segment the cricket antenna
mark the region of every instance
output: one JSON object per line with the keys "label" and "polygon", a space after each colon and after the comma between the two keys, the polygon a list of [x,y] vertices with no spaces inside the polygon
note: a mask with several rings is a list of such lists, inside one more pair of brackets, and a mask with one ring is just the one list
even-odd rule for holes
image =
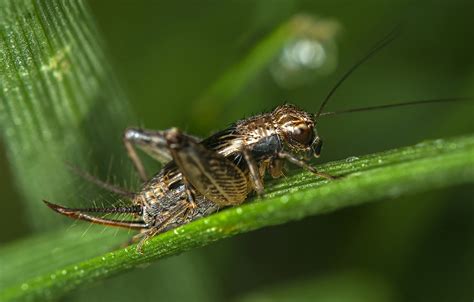
{"label": "cricket antenna", "polygon": [[45,200],[42,201],[50,208],[56,212],[61,214],[65,216],[98,224],[111,226],[120,227],[131,229],[142,229],[147,227],[147,224],[143,221],[128,221],[112,219],[109,219],[93,216],[86,213],[118,213],[137,214],[141,214],[142,210],[142,206],[136,206],[108,208],[87,208],[83,209],[71,208],[64,207],[56,204],[51,203]]}
{"label": "cricket antenna", "polygon": [[414,105],[418,105],[438,103],[447,103],[456,102],[469,101],[474,99],[473,97],[455,97],[453,98],[448,98],[434,99],[422,100],[403,102],[394,103],[382,105],[363,107],[347,109],[338,111],[321,113],[319,116],[323,117],[324,116],[330,116],[356,112],[361,112],[377,110],[399,107]]}
{"label": "cricket antenna", "polygon": [[342,84],[354,71],[375,54],[395,39],[398,35],[399,31],[399,27],[396,27],[388,34],[382,39],[375,44],[367,54],[358,61],[340,78],[329,92],[323,101],[318,111],[315,116],[315,121],[320,117],[325,107],[335,92]]}

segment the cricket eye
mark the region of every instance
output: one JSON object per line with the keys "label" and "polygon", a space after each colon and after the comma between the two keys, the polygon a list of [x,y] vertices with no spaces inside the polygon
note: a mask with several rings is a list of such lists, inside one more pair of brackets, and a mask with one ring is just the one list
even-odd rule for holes
{"label": "cricket eye", "polygon": [[303,125],[293,128],[294,129],[290,132],[290,136],[289,134],[291,140],[298,143],[302,145],[309,146],[313,140],[314,136],[314,133],[312,127],[309,127],[305,125]]}

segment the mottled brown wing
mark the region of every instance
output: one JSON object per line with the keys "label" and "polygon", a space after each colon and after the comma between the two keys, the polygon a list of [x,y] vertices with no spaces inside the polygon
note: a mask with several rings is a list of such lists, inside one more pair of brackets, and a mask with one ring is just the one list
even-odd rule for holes
{"label": "mottled brown wing", "polygon": [[176,164],[187,180],[197,191],[213,202],[221,206],[237,205],[241,203],[246,199],[248,192],[247,178],[241,170],[229,160],[214,151],[208,149],[191,138],[181,137],[182,140],[186,140],[186,142],[181,141],[179,147],[171,148],[171,152]]}

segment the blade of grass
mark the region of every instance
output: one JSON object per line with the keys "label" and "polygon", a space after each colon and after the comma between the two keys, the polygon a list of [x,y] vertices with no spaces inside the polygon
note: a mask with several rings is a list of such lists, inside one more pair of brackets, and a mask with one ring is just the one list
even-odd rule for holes
{"label": "blade of grass", "polygon": [[[131,116],[129,107],[115,80],[102,50],[102,45],[89,12],[81,0],[66,1],[0,0],[0,133],[5,144],[18,190],[22,196],[23,207],[31,225],[37,229],[53,228],[58,223],[43,206],[41,199],[45,198],[59,200],[69,199],[78,194],[77,178],[65,169],[65,161],[84,166],[109,161],[112,156],[120,157],[123,153],[113,149],[117,140],[109,134],[120,135]],[[96,150],[94,154],[90,156],[91,150]],[[105,165],[98,168],[106,169]],[[102,148],[96,148],[99,143]]]}
{"label": "blade of grass", "polygon": [[115,229],[105,229],[102,227],[82,225],[78,225],[73,227],[63,228],[55,231],[47,232],[12,243],[0,249],[0,288],[5,288],[20,282],[26,279],[40,275],[49,273],[53,270],[105,253],[115,247],[118,247],[130,237],[126,232],[119,232]]}
{"label": "blade of grass", "polygon": [[[425,142],[417,145],[346,160],[329,163],[321,166],[320,170],[337,175],[345,175],[345,177],[336,181],[321,180],[305,172],[295,174],[282,181],[278,181],[268,186],[267,195],[263,199],[225,210],[216,214],[154,237],[145,244],[143,254],[138,254],[133,246],[107,253],[101,256],[53,270],[2,289],[0,296],[1,301],[20,300],[42,300],[60,296],[85,283],[95,281],[171,255],[175,255],[237,234],[269,226],[300,219],[310,215],[320,214],[350,206],[397,196],[460,184],[474,182],[474,135],[458,138]],[[20,275],[29,267],[18,267],[16,274]],[[1,261],[7,264],[10,260],[2,256]]]}

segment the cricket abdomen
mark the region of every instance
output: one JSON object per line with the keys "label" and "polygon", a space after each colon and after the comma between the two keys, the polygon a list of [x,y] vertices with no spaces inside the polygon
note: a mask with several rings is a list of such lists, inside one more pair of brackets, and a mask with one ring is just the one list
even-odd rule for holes
{"label": "cricket abdomen", "polygon": [[[186,207],[190,206],[181,173],[173,162],[170,162],[157,174],[148,181],[134,200],[134,203],[142,205],[143,209],[142,214],[142,218],[150,227],[162,225],[166,222],[167,229],[182,225],[189,222],[216,212],[219,208],[219,206],[194,190],[195,200],[195,206],[191,211],[186,211]],[[168,222],[170,214],[183,209],[183,213],[187,212],[187,215],[178,215]]]}

